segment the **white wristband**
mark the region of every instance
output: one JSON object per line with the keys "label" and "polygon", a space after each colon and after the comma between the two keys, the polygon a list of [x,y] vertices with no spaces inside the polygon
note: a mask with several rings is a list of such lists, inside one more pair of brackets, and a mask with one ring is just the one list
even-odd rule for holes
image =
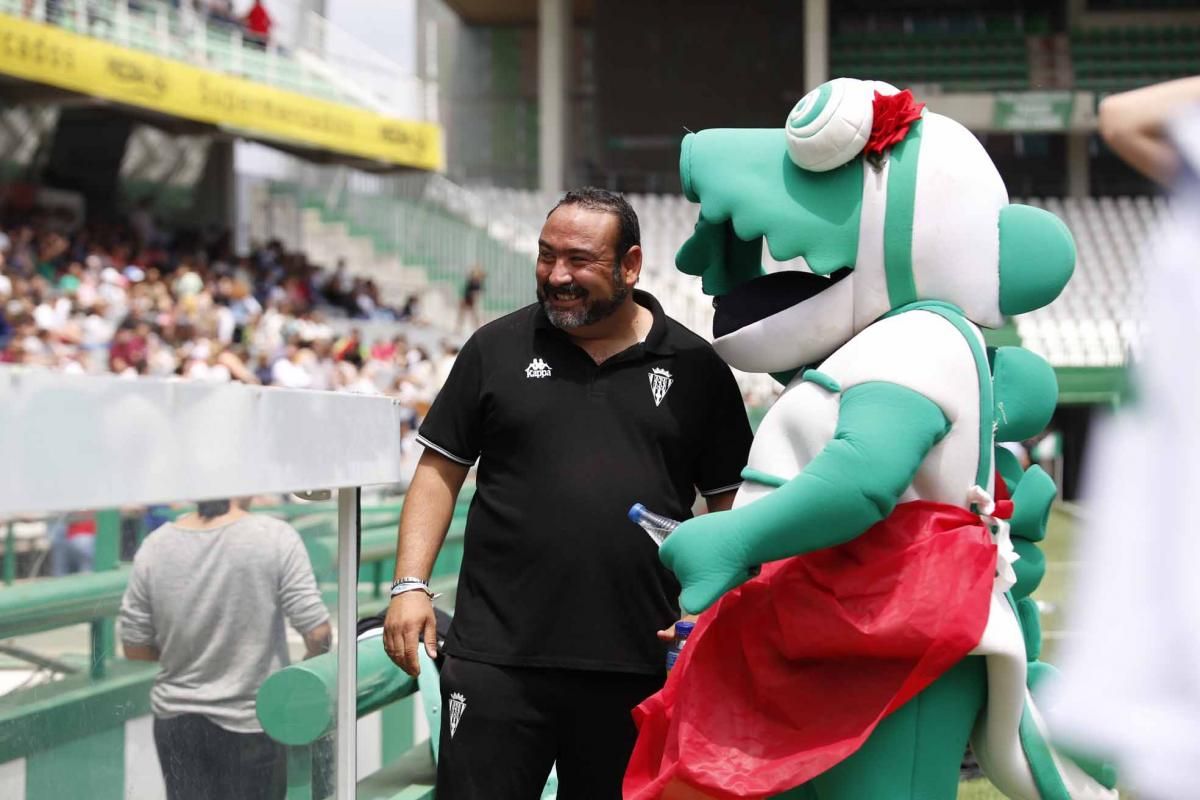
{"label": "white wristband", "polygon": [[390,592],[392,598],[405,593],[413,591],[423,591],[431,600],[441,596],[440,593],[433,593],[425,582],[421,581],[401,581],[393,585]]}

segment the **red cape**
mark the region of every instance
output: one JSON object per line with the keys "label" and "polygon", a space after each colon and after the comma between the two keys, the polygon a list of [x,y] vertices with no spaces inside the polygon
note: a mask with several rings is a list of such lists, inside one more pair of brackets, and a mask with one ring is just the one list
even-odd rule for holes
{"label": "red cape", "polygon": [[989,532],[976,514],[950,505],[918,501],[898,505],[890,516],[849,543],[765,565],[759,576],[727,594],[700,618],[664,688],[634,710],[640,734],[624,780],[624,797],[636,800],[658,799],[671,781],[700,790],[699,798],[757,798],[800,786],[857,751],[882,718],[916,695],[977,646],[985,628],[996,565],[996,550]]}

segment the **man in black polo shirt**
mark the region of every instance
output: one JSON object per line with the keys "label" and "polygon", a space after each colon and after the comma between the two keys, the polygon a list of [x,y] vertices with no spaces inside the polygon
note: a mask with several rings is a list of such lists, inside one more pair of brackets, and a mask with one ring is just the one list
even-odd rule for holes
{"label": "man in black polo shirt", "polygon": [[482,327],[465,345],[417,437],[426,448],[408,491],[400,526],[396,581],[386,619],[385,648],[410,675],[419,671],[416,649],[422,641],[433,656],[436,624],[425,582],[444,538],[457,494],[470,466],[478,459],[477,488],[468,517],[456,608],[441,675],[443,709],[437,799],[523,800],[536,797],[556,761],[560,798],[619,798],[623,772],[637,735],[629,712],[664,681],[663,631],[677,618],[679,585],[659,563],[654,542],[625,516],[633,502],[676,519],[688,518],[697,489],[713,511],[730,507],[752,436],[733,375],[706,342],[667,316],[652,295],[633,289],[641,270],[640,234],[635,212],[621,196],[593,188],[568,193],[549,214],[540,237],[536,275],[538,302]]}

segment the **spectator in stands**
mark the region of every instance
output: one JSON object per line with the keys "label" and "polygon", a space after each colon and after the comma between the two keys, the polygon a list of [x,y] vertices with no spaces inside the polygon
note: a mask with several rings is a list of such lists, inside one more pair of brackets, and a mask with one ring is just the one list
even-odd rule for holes
{"label": "spectator in stands", "polygon": [[[440,384],[439,371],[415,350],[410,366],[404,338],[370,342],[359,332],[341,337],[327,320],[326,282],[302,254],[289,253],[277,240],[237,258],[228,252],[228,237],[219,231],[196,233],[158,231],[156,244],[142,248],[132,226],[88,224],[68,234],[49,227],[51,216],[40,213],[0,227],[0,362],[89,374],[110,372],[127,376],[178,377],[210,381],[238,381],[320,389],[396,391],[416,404],[414,414],[426,410]],[[384,320],[401,315],[382,305],[374,282],[351,276],[343,263],[342,272],[357,316]],[[338,359],[348,359],[355,372],[338,369]],[[289,356],[287,342],[296,345]]]}
{"label": "spectator in stands", "polygon": [[214,22],[224,27],[240,27],[241,23],[234,10],[231,0],[208,0],[207,9],[209,18]]}
{"label": "spectator in stands", "polygon": [[485,273],[479,266],[475,266],[468,273],[464,282],[460,304],[457,329],[462,332],[464,321],[468,324],[467,332],[472,331],[480,326],[481,320],[479,307],[481,295],[484,287]]}
{"label": "spectator in stands", "polygon": [[[635,501],[679,520],[688,517],[698,488],[712,510],[730,508],[752,437],[735,379],[706,342],[666,315],[654,297],[634,289],[643,265],[637,216],[623,197],[600,189],[569,192],[550,213],[541,233],[535,274],[538,302],[481,328],[467,341],[418,435],[424,449],[405,500],[399,535],[396,579],[384,629],[386,652],[410,675],[419,672],[417,647],[436,655],[434,616],[427,583],[461,486],[472,464],[479,458],[478,488],[469,518],[456,607],[441,673],[443,708],[437,798],[536,798],[556,761],[562,797],[620,798],[622,776],[636,736],[630,710],[663,684],[663,650],[655,635],[678,618],[678,585],[660,564],[653,543],[624,516]],[[664,402],[646,381],[653,369],[674,387]]]}
{"label": "spectator in stands", "polygon": [[92,572],[94,563],[97,524],[94,512],[85,511],[70,513],[48,521],[50,548],[49,556],[51,575],[55,577],[84,572]]}
{"label": "spectator in stands", "polygon": [[138,243],[141,247],[147,247],[157,242],[157,230],[153,214],[153,200],[149,197],[144,197],[139,200],[135,209],[129,216],[130,225],[137,237]]}
{"label": "spectator in stands", "polygon": [[272,373],[271,362],[267,354],[260,352],[255,358],[251,368],[257,378],[259,383],[267,385],[272,384]]}
{"label": "spectator in stands", "polygon": [[363,358],[362,354],[363,344],[361,330],[357,327],[351,329],[348,334],[338,339],[334,345],[332,354],[335,360],[348,362],[355,367],[361,367],[363,363]]}
{"label": "spectator in stands", "polygon": [[255,711],[255,696],[265,677],[290,663],[284,623],[302,634],[306,659],[330,650],[331,625],[299,533],[283,521],[251,514],[239,503],[220,500],[198,503],[197,511],[155,529],[138,550],[120,610],[121,641],[127,659],[159,662],[161,667],[151,692],[155,742],[169,800],[282,800],[286,792],[286,749],[263,733]]}
{"label": "spectator in stands", "polygon": [[273,26],[273,20],[265,8],[261,0],[255,0],[244,19],[247,41],[265,49],[270,43],[270,33]]}
{"label": "spectator in stands", "polygon": [[13,286],[11,278],[7,274],[6,262],[7,260],[5,251],[0,250],[0,304],[5,304],[12,296],[12,292]]}
{"label": "spectator in stands", "polygon": [[310,388],[313,381],[312,377],[302,364],[302,349],[295,343],[287,345],[284,357],[275,361],[271,368],[271,381],[272,385],[290,388]]}
{"label": "spectator in stands", "polygon": [[350,313],[353,308],[353,293],[354,281],[348,269],[344,258],[339,258],[334,272],[329,276],[323,288],[324,297],[332,304],[345,309]]}
{"label": "spectator in stands", "polygon": [[396,317],[397,321],[417,321],[419,301],[418,295],[410,294],[406,299],[405,303],[397,313]]}
{"label": "spectator in stands", "polygon": [[109,349],[109,368],[113,373],[123,374],[129,369],[138,374],[145,373],[149,346],[148,335],[148,326],[133,319],[127,319],[118,330]]}
{"label": "spectator in stands", "polygon": [[446,338],[441,344],[442,351],[433,367],[432,381],[435,387],[442,387],[449,377],[460,350],[458,344]]}
{"label": "spectator in stands", "polygon": [[391,363],[396,357],[398,353],[406,350],[404,337],[397,335],[390,341],[383,339],[377,340],[372,346],[370,350],[370,357],[372,360],[384,363]]}

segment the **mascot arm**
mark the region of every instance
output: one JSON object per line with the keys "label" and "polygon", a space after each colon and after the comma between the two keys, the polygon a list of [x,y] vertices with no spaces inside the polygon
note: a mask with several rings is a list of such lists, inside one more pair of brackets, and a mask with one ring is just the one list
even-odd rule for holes
{"label": "mascot arm", "polygon": [[895,383],[871,382],[857,385],[842,393],[835,436],[800,474],[763,498],[733,510],[703,515],[683,523],[665,542],[659,555],[664,564],[675,573],[682,585],[681,606],[694,614],[706,609],[725,592],[746,580],[753,566],[848,542],[888,515],[912,481],[927,452],[949,431],[950,424],[940,407],[920,393]]}

